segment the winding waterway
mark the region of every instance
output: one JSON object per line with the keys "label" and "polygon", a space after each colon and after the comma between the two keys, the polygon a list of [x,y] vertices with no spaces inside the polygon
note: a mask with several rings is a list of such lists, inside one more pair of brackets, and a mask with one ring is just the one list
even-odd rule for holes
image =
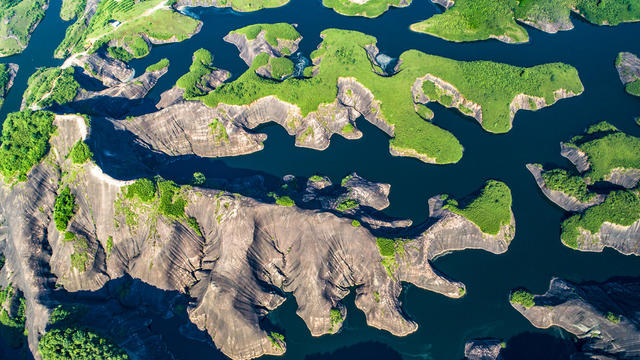
{"label": "winding waterway", "polygon": [[[164,56],[172,60],[169,70],[148,97],[155,99],[189,69],[192,52],[202,47],[213,52],[215,65],[238,75],[247,69],[234,46],[221,40],[230,30],[258,22],[294,22],[303,36],[301,52],[308,56],[320,43],[319,32],[329,27],[357,30],[377,37],[379,49],[393,58],[410,49],[460,60],[489,60],[524,66],[560,61],[577,68],[585,88],[585,93],[536,112],[519,111],[509,134],[496,135],[487,133],[474,120],[439,106],[434,106],[436,124],[452,132],[465,147],[463,159],[454,165],[429,165],[413,159],[393,157],[388,154],[388,136],[362,119],[357,123],[365,135],[360,140],[346,140],[336,135],[327,151],[294,148],[294,140],[279,125],[265,125],[258,130],[269,135],[264,150],[247,156],[219,159],[182,157],[156,170],[163,176],[184,184],[196,170],[210,177],[232,177],[242,174],[260,173],[277,179],[285,175],[308,176],[318,173],[329,176],[335,182],[353,171],[370,180],[391,184],[391,205],[384,213],[396,217],[409,218],[418,224],[428,216],[427,198],[443,192],[462,197],[477,189],[489,178],[505,181],[512,190],[517,234],[506,254],[495,255],[480,251],[464,251],[442,257],[434,262],[437,269],[467,285],[467,295],[460,299],[452,299],[408,285],[403,294],[404,309],[421,326],[417,332],[402,338],[366,326],[363,314],[353,306],[353,296],[347,297],[348,317],[340,334],[313,338],[295,313],[296,307],[293,297],[269,316],[269,320],[283,331],[287,339],[286,359],[461,359],[465,340],[481,337],[498,337],[507,341],[507,359],[567,359],[571,350],[570,335],[558,329],[540,330],[533,327],[507,303],[511,288],[523,286],[535,293],[544,292],[553,276],[575,281],[601,281],[617,276],[640,276],[640,258],[623,255],[608,249],[601,253],[582,253],[563,246],[559,238],[560,223],[564,214],[541,194],[525,166],[529,162],[567,166],[568,162],[559,155],[559,143],[580,133],[590,124],[606,120],[629,134],[640,136],[640,130],[633,118],[640,115],[640,99],[625,94],[613,64],[618,51],[640,52],[640,23],[608,27],[594,26],[574,17],[575,30],[551,35],[528,27],[531,42],[520,46],[491,41],[458,44],[410,31],[409,25],[441,11],[427,0],[416,0],[408,8],[394,9],[375,19],[345,17],[323,7],[320,0],[292,0],[288,6],[240,15],[228,9],[198,8],[190,9],[205,23],[200,33],[181,43],[154,47],[149,56],[132,62],[138,73]],[[53,50],[62,39],[67,25],[58,18],[59,1],[52,1],[45,18],[35,31],[25,52],[2,61],[19,63],[20,71],[0,114],[2,119],[9,112],[18,110],[27,79],[39,66],[57,66],[63,61],[52,59]],[[181,338],[175,330],[177,321],[157,320],[151,328],[167,337],[169,348],[178,359],[224,359],[223,355],[205,344]],[[100,132],[91,134],[99,140]]]}

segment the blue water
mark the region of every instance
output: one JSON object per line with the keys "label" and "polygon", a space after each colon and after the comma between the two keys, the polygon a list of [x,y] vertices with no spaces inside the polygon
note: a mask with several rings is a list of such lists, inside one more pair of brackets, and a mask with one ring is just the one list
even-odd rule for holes
{"label": "blue water", "polygon": [[[181,43],[155,47],[148,57],[131,62],[139,73],[162,57],[171,59],[171,68],[148,97],[158,99],[189,68],[192,52],[204,46],[214,54],[214,64],[237,76],[247,69],[234,46],[221,40],[230,30],[258,22],[294,22],[304,37],[300,47],[301,53],[308,56],[320,43],[319,32],[329,27],[357,30],[376,36],[381,51],[395,59],[405,50],[412,49],[460,60],[491,60],[522,66],[561,61],[577,68],[585,88],[584,94],[536,112],[518,112],[510,133],[498,135],[486,133],[474,120],[439,106],[434,106],[436,124],[452,132],[465,147],[463,160],[453,165],[429,165],[413,159],[392,157],[388,154],[388,136],[362,119],[358,123],[364,134],[362,139],[350,141],[337,136],[326,151],[294,148],[294,140],[278,125],[264,125],[257,130],[268,135],[264,150],[247,156],[219,159],[181,157],[152,169],[167,178],[186,183],[194,171],[201,171],[208,177],[232,177],[256,173],[275,179],[287,174],[309,176],[318,173],[329,176],[335,181],[354,171],[367,179],[391,184],[391,205],[384,214],[423,222],[427,217],[427,198],[443,192],[462,197],[474,191],[490,178],[505,181],[512,188],[517,234],[506,254],[495,255],[480,251],[463,251],[440,258],[433,263],[437,269],[468,286],[465,298],[455,300],[408,285],[402,295],[405,310],[421,326],[417,332],[402,338],[366,326],[363,314],[354,307],[352,295],[346,299],[348,315],[344,328],[339,334],[313,338],[295,313],[296,307],[293,297],[267,319],[286,335],[288,348],[284,359],[461,359],[465,340],[481,337],[497,337],[508,341],[507,357],[511,359],[567,359],[573,348],[570,335],[558,329],[539,330],[534,328],[508,304],[507,297],[512,288],[523,286],[535,293],[544,292],[553,276],[575,281],[602,281],[615,276],[640,276],[640,258],[623,255],[608,249],[601,253],[584,253],[571,250],[560,244],[559,226],[564,214],[541,194],[525,167],[529,161],[558,166],[570,166],[559,154],[559,143],[579,133],[590,124],[606,120],[629,134],[640,136],[640,130],[633,118],[640,115],[640,100],[625,93],[613,66],[618,51],[629,51],[640,54],[640,23],[600,28],[574,17],[575,30],[552,35],[528,27],[531,39],[527,44],[511,45],[493,41],[458,44],[409,31],[408,26],[441,10],[427,0],[417,0],[408,8],[394,9],[375,19],[343,17],[323,7],[320,0],[292,0],[288,6],[241,15],[226,9],[189,9],[205,23],[200,33]],[[25,53],[5,60],[20,63],[21,69],[0,115],[17,110],[29,75],[39,66],[55,66],[62,62],[51,58],[53,50],[63,37],[65,24],[57,17],[59,2],[53,2]],[[225,358],[206,344],[177,337],[174,321],[157,320],[151,328],[167,337],[169,348],[178,359]],[[110,158],[106,157],[101,164],[108,170]],[[101,133],[94,133],[95,143],[101,142]]]}

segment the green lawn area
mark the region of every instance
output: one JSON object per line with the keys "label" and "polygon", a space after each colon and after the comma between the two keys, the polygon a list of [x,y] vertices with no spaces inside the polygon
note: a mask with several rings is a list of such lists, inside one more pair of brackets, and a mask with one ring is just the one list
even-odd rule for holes
{"label": "green lawn area", "polygon": [[582,202],[588,202],[594,198],[595,194],[589,191],[586,182],[579,176],[570,174],[570,173],[563,169],[554,169],[542,172],[542,178],[544,179],[545,185],[548,189],[562,192],[577,199]]}
{"label": "green lawn area", "polygon": [[562,231],[561,238],[563,243],[569,247],[577,249],[580,241],[580,229],[584,229],[594,234],[598,232],[604,222],[607,222],[624,226],[629,226],[640,218],[640,199],[635,191],[625,190],[611,192],[603,203],[594,206],[587,209],[581,214],[577,214],[565,220],[562,224]]}
{"label": "green lawn area", "polygon": [[55,129],[53,122],[55,115],[47,111],[37,111],[23,110],[25,111],[10,113],[7,117],[2,126],[2,135],[0,138],[0,172],[4,177],[5,183],[9,182],[16,178],[20,181],[26,180],[26,174],[30,171],[32,167],[40,162],[49,151],[49,140]]}
{"label": "green lawn area", "polygon": [[86,0],[62,0],[62,6],[60,12],[60,17],[65,21],[69,21],[78,17],[82,15],[86,5]]}
{"label": "green lawn area", "polygon": [[28,86],[23,96],[27,107],[35,106],[39,108],[45,108],[55,104],[62,105],[71,101],[75,98],[80,87],[79,83],[73,78],[74,68],[70,67],[65,69],[56,68],[39,68],[28,80]]}
{"label": "green lawn area", "polygon": [[461,207],[456,200],[447,198],[444,208],[463,216],[475,224],[485,233],[495,235],[499,232],[502,226],[509,225],[511,220],[511,209],[512,199],[509,187],[503,182],[493,180],[489,180],[480,192],[478,196],[472,199],[465,201]]}
{"label": "green lawn area", "polygon": [[591,127],[584,136],[579,136],[572,139],[572,146],[576,146],[587,154],[591,167],[584,175],[590,183],[603,180],[614,168],[635,169],[640,169],[640,138],[628,135],[618,130],[610,124],[603,122]]}
{"label": "green lawn area", "polygon": [[287,23],[276,23],[272,24],[254,24],[229,32],[232,33],[244,34],[248,40],[254,40],[263,30],[265,33],[265,39],[271,46],[277,47],[279,43],[279,39],[294,41],[302,37],[295,27]]}
{"label": "green lawn area", "polygon": [[288,3],[291,0],[217,0],[216,3],[218,7],[230,7],[234,10],[242,12],[250,12],[260,10],[266,8],[273,8],[282,6]]}
{"label": "green lawn area", "polygon": [[472,41],[500,37],[502,41],[513,42],[528,42],[528,34],[524,27],[517,23],[515,19],[530,21],[536,23],[570,23],[570,12],[573,8],[589,22],[600,25],[616,25],[620,23],[640,20],[640,3],[636,0],[491,0],[456,0],[454,5],[443,13],[435,15],[428,19],[412,25],[411,30],[426,33],[452,41]]}
{"label": "green lawn area", "polygon": [[256,57],[250,69],[233,81],[222,85],[201,99],[208,105],[216,108],[219,104],[242,105],[249,104],[261,98],[273,95],[284,101],[298,106],[304,116],[318,109],[320,105],[334,102],[337,95],[337,82],[340,77],[353,77],[372,92],[381,105],[377,115],[394,127],[395,136],[390,140],[391,146],[398,151],[413,156],[420,155],[435,163],[455,163],[462,157],[462,146],[452,134],[423,119],[416,111],[411,88],[416,79],[430,73],[454,84],[468,98],[486,106],[483,125],[488,131],[505,132],[510,128],[508,105],[516,94],[520,92],[543,96],[550,102],[554,101],[553,90],[563,88],[576,92],[582,91],[582,85],[575,69],[564,64],[548,64],[526,69],[507,65],[487,62],[462,62],[426,54],[415,50],[409,50],[400,56],[400,71],[392,77],[381,76],[376,73],[364,47],[377,43],[375,38],[358,32],[334,29],[322,31],[323,40],[319,48],[310,55],[319,64],[314,67],[317,75],[307,78],[289,78],[281,82],[263,78],[255,74],[256,69],[268,63],[269,55],[261,54]]}
{"label": "green lawn area", "polygon": [[4,0],[0,2],[0,57],[8,56],[22,52],[29,42],[30,35],[44,16],[45,12],[43,8],[49,2],[46,0]]}
{"label": "green lawn area", "polygon": [[323,6],[334,9],[338,13],[349,16],[362,16],[372,18],[379,16],[388,10],[391,6],[400,7],[408,6],[411,2],[411,0],[407,0],[407,5],[403,4],[403,0],[369,0],[362,4],[360,4],[351,0],[323,0]]}
{"label": "green lawn area", "polygon": [[[136,58],[147,55],[149,50],[142,36],[158,40],[169,41],[182,41],[190,37],[196,30],[200,22],[166,7],[152,11],[156,7],[165,4],[168,0],[143,0],[137,2],[133,0],[104,0],[99,3],[96,12],[91,18],[87,25],[84,15],[68,28],[64,39],[56,50],[55,56],[59,58],[86,50],[93,51],[110,41],[114,41],[116,46],[124,49]],[[113,23],[119,21],[119,25]]]}

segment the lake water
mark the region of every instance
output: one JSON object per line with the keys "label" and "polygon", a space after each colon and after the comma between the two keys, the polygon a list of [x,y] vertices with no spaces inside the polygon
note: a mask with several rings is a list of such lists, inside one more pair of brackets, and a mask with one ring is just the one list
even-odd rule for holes
{"label": "lake water", "polygon": [[[623,255],[608,249],[601,253],[584,253],[568,249],[560,243],[559,230],[564,213],[542,195],[525,166],[529,161],[558,166],[570,166],[559,154],[559,143],[578,134],[590,124],[606,120],[629,134],[640,136],[634,117],[640,115],[640,100],[625,93],[613,66],[618,51],[629,51],[640,54],[640,24],[624,24],[617,27],[597,27],[574,17],[575,30],[551,35],[529,28],[530,43],[513,45],[492,41],[458,44],[409,31],[409,25],[441,11],[427,0],[416,0],[408,8],[394,9],[375,19],[345,17],[323,7],[320,0],[292,0],[288,6],[245,14],[236,13],[227,9],[191,9],[204,23],[202,31],[192,38],[181,43],[155,47],[148,57],[131,62],[139,74],[162,57],[171,59],[169,71],[148,96],[155,100],[188,70],[194,50],[204,47],[214,54],[214,64],[237,75],[247,69],[234,46],[223,41],[223,36],[233,29],[259,22],[295,22],[304,38],[300,45],[301,53],[308,55],[320,43],[319,32],[330,27],[357,30],[377,37],[380,50],[395,58],[408,48],[460,60],[483,59],[524,66],[561,61],[577,68],[585,88],[583,94],[536,112],[519,111],[509,134],[496,135],[487,133],[474,120],[439,106],[434,106],[436,124],[452,132],[465,147],[463,159],[454,165],[429,165],[413,159],[393,157],[388,154],[388,136],[362,119],[358,123],[365,136],[352,142],[336,135],[327,151],[294,148],[294,140],[279,125],[265,125],[258,129],[268,135],[264,150],[247,156],[219,159],[183,157],[156,169],[162,176],[185,183],[196,170],[210,177],[229,177],[256,172],[275,179],[287,174],[305,177],[318,173],[329,176],[335,182],[353,171],[370,180],[391,184],[391,205],[384,214],[423,222],[427,217],[427,199],[435,194],[448,193],[460,198],[481,187],[486,179],[496,179],[506,182],[512,190],[518,232],[506,254],[496,255],[481,251],[462,251],[437,259],[433,265],[448,276],[468,285],[465,298],[455,300],[408,285],[402,295],[405,310],[420,326],[418,331],[406,337],[398,337],[366,326],[364,316],[353,304],[353,295],[346,298],[348,315],[341,333],[314,338],[295,313],[296,307],[293,297],[268,317],[286,335],[288,349],[284,359],[462,359],[465,340],[482,337],[498,337],[508,342],[506,354],[509,359],[566,359],[572,350],[571,335],[558,329],[540,330],[533,327],[508,304],[508,294],[512,288],[523,286],[535,293],[543,293],[554,276],[574,281],[603,281],[615,276],[640,276],[640,258]],[[17,110],[29,75],[39,66],[57,66],[63,61],[52,59],[52,52],[63,38],[66,25],[58,17],[60,1],[53,1],[46,17],[36,30],[25,53],[3,60],[18,63],[21,68],[0,115]],[[151,327],[168,338],[168,346],[177,359],[224,358],[220,353],[204,344],[176,337],[176,321],[157,320]]]}

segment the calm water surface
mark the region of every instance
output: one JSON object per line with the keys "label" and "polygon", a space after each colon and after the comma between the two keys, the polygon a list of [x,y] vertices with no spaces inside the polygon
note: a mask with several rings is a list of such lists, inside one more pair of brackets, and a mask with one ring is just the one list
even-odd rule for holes
{"label": "calm water surface", "polygon": [[[626,24],[616,27],[596,27],[574,17],[575,30],[552,35],[529,28],[531,39],[528,44],[512,45],[491,41],[457,44],[409,31],[409,25],[441,11],[427,0],[417,0],[407,8],[393,9],[376,20],[341,16],[321,6],[321,0],[292,0],[290,5],[243,15],[226,9],[191,9],[204,23],[201,33],[181,43],[155,47],[148,57],[131,62],[138,72],[163,57],[171,58],[171,68],[148,97],[158,99],[189,68],[193,51],[204,47],[214,54],[214,64],[238,76],[247,68],[234,47],[221,39],[231,30],[258,22],[294,22],[303,36],[301,52],[307,55],[320,43],[319,32],[329,27],[357,30],[377,37],[379,49],[393,58],[410,49],[461,60],[485,59],[522,66],[561,61],[577,68],[586,89],[583,94],[536,112],[519,112],[509,133],[501,135],[488,134],[472,119],[436,105],[434,123],[454,133],[465,147],[464,158],[455,165],[429,165],[413,159],[389,156],[387,135],[363,120],[357,122],[364,134],[362,139],[350,141],[336,135],[327,151],[294,148],[294,140],[278,125],[264,125],[258,130],[269,135],[264,150],[248,156],[221,159],[181,158],[156,170],[164,177],[185,183],[196,170],[210,177],[232,177],[256,172],[275,178],[288,174],[308,176],[318,173],[328,175],[335,182],[353,171],[370,180],[391,184],[391,205],[384,213],[419,223],[427,218],[427,198],[445,192],[461,198],[479,188],[487,178],[503,180],[512,188],[518,233],[506,254],[498,255],[472,250],[455,253],[435,260],[434,266],[453,279],[462,281],[468,286],[465,298],[455,300],[408,285],[402,295],[405,310],[421,326],[417,332],[402,338],[366,326],[364,316],[353,304],[353,294],[346,298],[348,316],[341,333],[313,338],[296,313],[295,299],[291,298],[267,319],[286,334],[288,350],[283,359],[462,359],[465,340],[481,337],[500,337],[508,342],[507,357],[514,359],[567,359],[572,347],[566,340],[572,336],[558,329],[540,330],[534,328],[508,304],[508,293],[513,287],[525,286],[535,293],[543,293],[554,276],[576,281],[603,281],[616,276],[640,276],[640,258],[623,255],[608,249],[601,253],[584,253],[571,250],[560,244],[559,226],[564,214],[542,195],[524,165],[530,161],[559,166],[570,165],[559,153],[559,143],[579,133],[590,124],[606,120],[628,133],[640,137],[640,129],[632,119],[640,114],[640,100],[625,93],[612,63],[620,50],[640,53],[640,24]],[[53,50],[62,39],[67,25],[58,18],[59,1],[53,1],[46,17],[35,32],[27,51],[4,61],[18,63],[21,70],[0,114],[18,110],[28,76],[39,66],[57,66],[63,61],[52,59]],[[223,359],[223,355],[205,344],[177,337],[175,330],[178,320],[158,320],[151,327],[168,338],[168,346],[178,359]]]}

